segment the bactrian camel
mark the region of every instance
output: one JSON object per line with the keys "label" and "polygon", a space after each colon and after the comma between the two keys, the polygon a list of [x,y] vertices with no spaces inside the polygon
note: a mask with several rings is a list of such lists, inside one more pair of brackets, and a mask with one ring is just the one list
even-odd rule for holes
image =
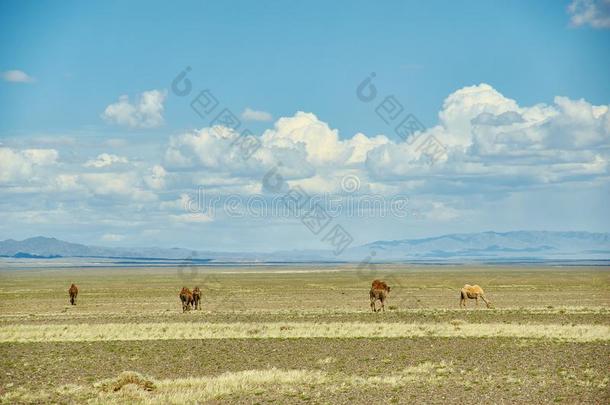
{"label": "bactrian camel", "polygon": [[487,299],[483,290],[479,285],[472,285],[466,284],[460,291],[461,298],[460,301],[460,306],[464,308],[466,307],[466,299],[474,299],[478,308],[478,299],[481,298],[486,304],[487,308],[491,308],[492,306],[491,302]]}

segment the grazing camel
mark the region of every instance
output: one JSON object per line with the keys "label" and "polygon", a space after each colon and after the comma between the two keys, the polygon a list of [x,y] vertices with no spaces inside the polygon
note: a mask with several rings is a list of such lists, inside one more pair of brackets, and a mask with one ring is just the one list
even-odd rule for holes
{"label": "grazing camel", "polygon": [[68,291],[69,293],[70,301],[71,305],[76,305],[76,300],[78,293],[78,289],[76,285],[72,283]]}
{"label": "grazing camel", "polygon": [[[379,280],[373,280],[369,295],[370,297],[370,305],[373,312],[377,312],[380,310],[385,311],[385,301],[390,291],[390,287],[383,281]],[[376,309],[376,301],[379,300],[381,304],[381,306],[379,310]]]}
{"label": "grazing camel", "polygon": [[488,309],[492,307],[491,301],[487,299],[483,290],[480,286],[476,285],[472,285],[466,284],[460,291],[461,296],[460,303],[460,307],[466,308],[466,299],[476,299],[476,305],[478,308],[478,299],[481,298],[485,303]]}
{"label": "grazing camel", "polygon": [[201,291],[199,287],[197,285],[192,292],[194,309],[199,310],[201,310],[200,299],[201,301]]}
{"label": "grazing camel", "polygon": [[193,301],[193,296],[191,292],[187,287],[183,287],[179,295],[182,305],[183,312],[189,311],[191,308]]}

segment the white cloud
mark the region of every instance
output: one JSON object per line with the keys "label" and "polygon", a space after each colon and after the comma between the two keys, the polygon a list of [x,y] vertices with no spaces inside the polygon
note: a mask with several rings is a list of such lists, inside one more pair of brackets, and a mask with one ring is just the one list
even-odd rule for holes
{"label": "white cloud", "polygon": [[[246,160],[233,145],[239,134],[224,127],[207,128],[173,137],[165,154],[165,166],[169,171],[192,172],[195,184],[209,186],[212,178],[243,179],[233,190],[257,192],[264,174],[275,166],[290,185],[300,185],[310,192],[332,192],[340,189],[341,178],[347,173],[358,176],[364,185],[362,191],[373,190],[410,190],[425,189],[433,193],[454,192],[455,187],[447,187],[447,183],[461,184],[461,188],[488,190],[484,187],[525,187],[578,179],[585,180],[608,174],[608,149],[602,146],[610,144],[610,114],[606,105],[595,106],[583,100],[572,100],[565,97],[556,97],[552,105],[519,106],[516,101],[506,97],[491,86],[485,83],[460,89],[446,97],[439,115],[439,124],[415,136],[415,142],[398,142],[383,135],[371,137],[359,133],[350,138],[341,138],[337,131],[311,113],[297,112],[293,117],[282,117],[259,137],[261,147]],[[431,166],[430,158],[422,147],[427,139],[437,139],[446,149]]]}
{"label": "white cloud", "polygon": [[[587,179],[608,174],[608,150],[603,146],[610,144],[610,114],[607,106],[594,106],[583,100],[572,100],[565,97],[556,97],[552,105],[540,104],[528,107],[520,107],[515,101],[505,97],[486,83],[461,89],[448,96],[439,115],[440,124],[424,132],[412,146],[406,143],[381,145],[367,155],[367,166],[376,181],[396,180],[428,176],[428,183],[453,181],[481,186],[486,183],[504,186],[511,184],[518,187],[577,179]],[[432,165],[428,165],[417,147],[418,141],[432,135],[447,147],[447,154]]]}
{"label": "white cloud", "polygon": [[281,166],[282,176],[288,180],[309,178],[320,172],[329,172],[356,165],[362,165],[368,152],[378,146],[390,142],[386,136],[367,137],[363,134],[358,134],[349,139],[341,140],[337,130],[331,128],[311,113],[297,112],[294,116],[281,118],[274,124],[274,128],[265,131],[259,139],[261,147],[250,157],[245,157],[234,144],[240,135],[236,132],[224,127],[207,128],[171,137],[169,146],[165,154],[165,166],[171,170],[192,170],[205,169],[207,174],[212,172],[223,173],[225,177],[238,177],[256,179],[259,183],[264,174],[274,167]]}
{"label": "white cloud", "polygon": [[84,165],[86,167],[91,167],[98,168],[107,167],[117,163],[128,163],[128,159],[124,157],[106,153],[102,153],[95,158],[97,159],[92,159],[87,161]]}
{"label": "white cloud", "polygon": [[75,191],[83,188],[78,184],[78,175],[74,174],[59,174],[52,180],[51,184],[52,190],[61,191],[59,192],[68,191]]}
{"label": "white cloud", "polygon": [[150,170],[150,175],[144,177],[145,183],[151,188],[157,190],[165,188],[165,178],[168,172],[160,165],[154,165]]}
{"label": "white cloud", "polygon": [[570,15],[570,21],[572,25],[578,27],[578,26],[589,25],[594,28],[610,28],[610,0],[573,0],[571,4],[568,7],[568,11]]}
{"label": "white cloud", "polygon": [[172,211],[177,210],[188,211],[192,210],[191,207],[196,207],[196,203],[187,193],[182,193],[178,199],[169,201],[164,201],[159,204],[161,210],[168,210]]}
{"label": "white cloud", "polygon": [[105,197],[117,197],[139,201],[151,201],[156,200],[156,195],[149,191],[143,189],[141,179],[136,173],[130,172],[110,172],[106,173],[87,173],[79,175],[79,184],[86,186],[88,191],[93,195]]}
{"label": "white cloud", "polygon": [[109,242],[117,242],[121,241],[125,239],[125,235],[124,235],[108,233],[106,234],[105,234],[100,238],[102,241]]}
{"label": "white cloud", "polygon": [[118,102],[108,105],[102,115],[105,120],[113,123],[134,128],[151,128],[161,126],[164,121],[163,116],[164,106],[163,104],[166,97],[166,92],[157,90],[150,90],[142,93],[137,103],[133,104],[129,102],[129,97],[125,95],[120,96]]}
{"label": "white cloud", "polygon": [[247,121],[260,121],[265,122],[272,121],[273,117],[269,112],[258,110],[254,110],[248,107],[241,113],[241,118]]}
{"label": "white cloud", "polygon": [[206,214],[202,213],[186,213],[188,214],[172,215],[168,216],[175,222],[180,223],[203,223],[212,222],[214,219]]}
{"label": "white cloud", "polygon": [[34,176],[37,167],[48,166],[56,163],[59,155],[55,149],[33,149],[17,150],[5,147],[0,147],[0,183],[5,183],[17,181],[29,181],[32,176]]}
{"label": "white cloud", "polygon": [[2,73],[2,77],[5,81],[9,82],[18,83],[31,83],[35,81],[33,77],[30,76],[26,73],[20,70],[10,70]]}

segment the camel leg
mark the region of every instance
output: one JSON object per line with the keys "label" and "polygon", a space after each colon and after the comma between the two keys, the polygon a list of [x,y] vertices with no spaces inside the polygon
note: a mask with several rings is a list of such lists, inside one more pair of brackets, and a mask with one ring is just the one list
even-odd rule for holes
{"label": "camel leg", "polygon": [[485,297],[486,296],[482,295],[480,297],[489,309],[490,306],[490,303],[488,301]]}
{"label": "camel leg", "polygon": [[384,299],[379,300],[381,301],[381,311],[385,312],[385,308]]}
{"label": "camel leg", "polygon": [[475,305],[478,309],[479,304],[478,303],[479,297],[477,294],[475,298],[475,303],[476,303]]}
{"label": "camel leg", "polygon": [[376,298],[372,292],[372,290],[369,295],[370,299],[370,305],[373,312],[376,312],[375,304],[376,302]]}

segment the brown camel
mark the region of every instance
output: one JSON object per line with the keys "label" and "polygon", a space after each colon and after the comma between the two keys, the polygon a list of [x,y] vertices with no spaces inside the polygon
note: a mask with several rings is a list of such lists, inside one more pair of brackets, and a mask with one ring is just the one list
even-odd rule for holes
{"label": "brown camel", "polygon": [[76,305],[76,300],[78,293],[78,289],[76,285],[72,283],[68,291],[69,293],[70,301],[71,305]]}
{"label": "brown camel", "polygon": [[466,299],[475,299],[476,305],[478,308],[478,299],[481,298],[489,309],[492,307],[491,301],[487,299],[483,290],[480,286],[476,285],[472,285],[466,284],[460,291],[461,298],[460,301],[460,306],[466,309]]}
{"label": "brown camel", "polygon": [[197,285],[192,292],[194,309],[199,310],[201,310],[200,299],[201,301],[201,291],[199,287]]}
{"label": "brown camel", "polygon": [[193,296],[191,292],[187,287],[183,287],[179,295],[182,305],[183,312],[189,311],[191,309],[193,302]]}
{"label": "brown camel", "polygon": [[[385,300],[386,300],[391,288],[383,281],[379,280],[373,280],[369,295],[370,297],[370,305],[373,312],[385,311]],[[376,305],[376,301],[380,301],[381,306],[379,310],[377,310]]]}

